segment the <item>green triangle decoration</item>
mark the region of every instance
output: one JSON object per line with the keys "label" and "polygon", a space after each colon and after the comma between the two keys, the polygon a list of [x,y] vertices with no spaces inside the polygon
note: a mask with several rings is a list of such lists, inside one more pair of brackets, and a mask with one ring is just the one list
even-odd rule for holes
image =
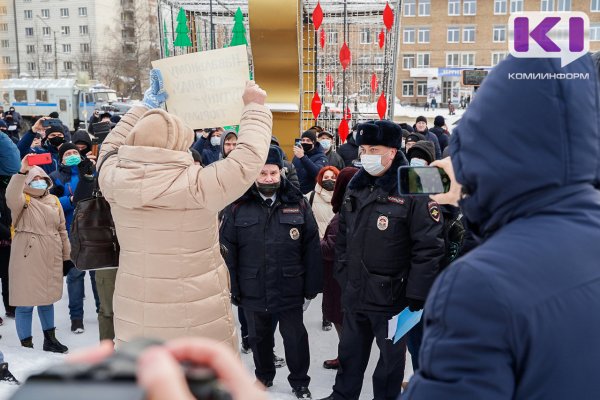
{"label": "green triangle decoration", "polygon": [[187,25],[188,23],[184,8],[180,8],[177,18],[177,26],[175,31],[177,35],[174,42],[174,46],[181,47],[188,47],[193,46],[189,36],[189,29]]}
{"label": "green triangle decoration", "polygon": [[170,57],[169,42],[168,38],[168,34],[167,30],[166,21],[163,21],[164,41],[164,47],[165,53],[164,51],[165,57]]}
{"label": "green triangle decoration", "polygon": [[246,30],[244,24],[244,17],[243,13],[239,7],[238,8],[234,17],[234,22],[232,39],[229,45],[230,46],[244,45],[248,45],[246,37]]}

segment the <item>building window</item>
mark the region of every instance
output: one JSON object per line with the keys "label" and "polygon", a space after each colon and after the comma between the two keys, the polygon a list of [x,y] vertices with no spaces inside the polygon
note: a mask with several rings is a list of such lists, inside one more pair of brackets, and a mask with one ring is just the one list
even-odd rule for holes
{"label": "building window", "polygon": [[2,63],[6,65],[10,64],[10,57],[8,56],[2,56]]}
{"label": "building window", "polygon": [[403,60],[403,69],[406,70],[413,68],[414,68],[415,64],[415,55],[413,54],[403,54],[402,58]]}
{"label": "building window", "polygon": [[9,42],[10,41],[5,39],[1,41],[1,47],[4,48],[8,48],[10,46]]}
{"label": "building window", "polygon": [[463,27],[463,43],[474,43],[475,41],[475,26],[467,26]]}
{"label": "building window", "polygon": [[8,31],[8,24],[6,23],[1,23],[0,26],[0,31]]}
{"label": "building window", "polygon": [[26,45],[26,53],[29,54],[34,54],[35,52],[35,45]]}
{"label": "building window", "polygon": [[414,16],[416,15],[416,0],[405,0],[403,9],[405,17]]}
{"label": "building window", "polygon": [[44,44],[43,48],[45,53],[51,53],[52,51],[52,45],[46,44]]}
{"label": "building window", "polygon": [[557,7],[557,11],[571,11],[571,0],[558,0]]}
{"label": "building window", "polygon": [[63,53],[71,53],[71,44],[63,44],[62,47]]}
{"label": "building window", "polygon": [[403,31],[403,43],[407,44],[414,43],[415,43],[415,28],[404,28]]}
{"label": "building window", "polygon": [[50,37],[51,33],[51,29],[48,27],[42,27],[42,35],[45,37]]}
{"label": "building window", "polygon": [[48,94],[47,90],[36,90],[35,94],[37,103],[38,102],[48,102]]}
{"label": "building window", "polygon": [[81,43],[80,45],[80,49],[82,53],[89,53],[90,51],[90,44],[88,43]]}
{"label": "building window", "polygon": [[419,0],[419,16],[430,16],[430,11],[431,1],[429,0]]}
{"label": "building window", "polygon": [[593,12],[600,12],[600,0],[591,0],[590,11]]}
{"label": "building window", "polygon": [[417,56],[417,68],[428,68],[430,65],[430,54],[428,53],[418,53]]}
{"label": "building window", "polygon": [[449,27],[447,30],[447,42],[450,43],[459,43],[460,39],[460,28],[456,27]]}
{"label": "building window", "polygon": [[79,7],[78,12],[79,16],[82,17],[86,17],[87,15],[87,7]]}
{"label": "building window", "polygon": [[70,27],[68,26],[61,26],[61,34],[65,36],[70,35]]}
{"label": "building window", "polygon": [[44,67],[45,71],[52,71],[53,69],[53,63],[51,62],[44,62]]}
{"label": "building window", "polygon": [[374,65],[375,63],[374,69],[377,71],[382,71],[384,70],[384,66],[385,58],[382,56],[377,56],[375,57],[374,58]]}
{"label": "building window", "polygon": [[25,28],[25,34],[26,36],[30,36],[30,37],[34,35],[34,29],[31,27],[27,28]]}
{"label": "building window", "polygon": [[476,12],[477,4],[476,0],[464,0],[463,3],[463,15],[467,16],[471,16],[476,15]]}
{"label": "building window", "polygon": [[371,32],[370,28],[362,28],[360,34],[360,43],[363,44],[371,44],[372,40],[371,39]]}
{"label": "building window", "polygon": [[7,7],[5,6],[0,6],[0,15],[7,15]]}
{"label": "building window", "polygon": [[48,9],[42,9],[41,12],[41,18],[46,19],[50,18],[50,10]]}
{"label": "building window", "polygon": [[418,33],[418,42],[421,43],[430,43],[430,28],[419,28]]}
{"label": "building window", "polygon": [[79,29],[80,35],[85,36],[89,35],[89,32],[88,25],[82,25],[78,27],[80,28]]}
{"label": "building window", "polygon": [[510,12],[513,13],[522,12],[523,10],[524,4],[523,0],[511,0],[510,5]]}
{"label": "building window", "polygon": [[462,67],[470,67],[475,66],[475,54],[473,53],[463,53],[462,56]]}
{"label": "building window", "polygon": [[27,69],[30,71],[35,71],[36,69],[36,64],[33,62],[27,62]]}
{"label": "building window", "polygon": [[72,63],[71,61],[67,61],[63,63],[64,69],[66,71],[71,71],[73,68]]}
{"label": "building window", "polygon": [[402,96],[405,97],[410,97],[414,96],[414,85],[413,81],[403,81],[402,84]]}
{"label": "building window", "polygon": [[460,67],[460,53],[447,53],[446,56],[446,67]]}
{"label": "building window", "polygon": [[496,65],[506,58],[506,53],[504,52],[493,52],[492,54],[491,65],[494,66]]}
{"label": "building window", "polygon": [[338,33],[337,31],[333,31],[331,32],[327,32],[327,44],[332,45],[337,45],[338,41]]}
{"label": "building window", "polygon": [[506,14],[507,12],[507,0],[495,0],[494,3],[494,14],[498,15],[501,14]]}
{"label": "building window", "polygon": [[590,26],[590,41],[600,41],[600,24],[598,23],[591,23]]}
{"label": "building window", "polygon": [[505,42],[506,40],[506,26],[502,25],[498,26],[494,26],[493,29],[493,42]]}
{"label": "building window", "polygon": [[448,15],[451,16],[456,16],[460,15],[460,0],[448,0]]}
{"label": "building window", "polygon": [[554,0],[541,0],[541,5],[540,10],[543,12],[547,12],[554,11]]}
{"label": "building window", "polygon": [[81,70],[84,71],[89,71],[90,69],[90,62],[81,62]]}
{"label": "building window", "polygon": [[427,81],[418,81],[416,82],[417,90],[417,96],[422,97],[428,96],[427,95]]}
{"label": "building window", "polygon": [[67,8],[61,8],[60,11],[60,16],[64,18],[65,17],[69,17],[69,9]]}
{"label": "building window", "polygon": [[33,14],[32,10],[24,10],[24,19],[27,20],[31,20],[33,18]]}

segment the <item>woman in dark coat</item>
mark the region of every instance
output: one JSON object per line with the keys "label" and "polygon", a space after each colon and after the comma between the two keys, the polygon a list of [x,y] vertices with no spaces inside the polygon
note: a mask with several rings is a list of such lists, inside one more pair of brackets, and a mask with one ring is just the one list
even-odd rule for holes
{"label": "woman in dark coat", "polygon": [[[323,260],[324,277],[323,298],[323,318],[333,323],[339,337],[342,331],[342,320],[341,289],[339,284],[334,277],[335,244],[338,231],[339,212],[343,203],[344,195],[348,184],[352,178],[359,170],[353,167],[348,167],[340,171],[336,181],[331,202],[333,211],[335,214],[333,218],[326,229],[324,236],[320,243]],[[326,360],[322,366],[327,369],[337,369],[339,366],[338,358],[330,360]]]}

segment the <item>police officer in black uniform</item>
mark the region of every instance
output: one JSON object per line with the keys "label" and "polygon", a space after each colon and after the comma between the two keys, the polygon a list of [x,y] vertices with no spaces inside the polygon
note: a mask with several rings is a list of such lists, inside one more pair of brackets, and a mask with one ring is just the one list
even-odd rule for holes
{"label": "police officer in black uniform", "polygon": [[281,152],[277,147],[271,146],[267,161],[253,187],[240,199],[228,207],[225,212],[221,234],[221,242],[228,250],[226,260],[231,276],[232,302],[243,308],[248,325],[249,341],[253,354],[256,378],[267,387],[271,386],[274,378],[272,315],[276,313],[279,319],[279,327],[284,343],[285,355],[290,373],[288,379],[295,395],[300,399],[308,399],[312,396],[308,388],[310,379],[307,374],[310,363],[308,336],[303,320],[303,306],[305,299],[312,299],[322,291],[322,266],[318,228],[310,206],[299,190],[282,177],[283,159]]}
{"label": "police officer in black uniform", "polygon": [[401,390],[405,365],[405,344],[404,339],[395,344],[388,340],[388,320],[407,307],[412,311],[421,310],[444,254],[444,249],[442,216],[438,204],[425,197],[399,195],[397,169],[408,163],[400,149],[402,135],[401,128],[391,121],[369,121],[358,126],[356,140],[361,149],[361,169],[349,184],[341,211],[336,246],[336,277],[343,289],[342,302],[344,310],[343,331],[339,346],[339,357],[340,364],[332,394],[326,399],[359,399],[364,373],[368,363],[372,344],[374,338],[380,350],[380,357],[373,376],[374,400],[396,400]]}

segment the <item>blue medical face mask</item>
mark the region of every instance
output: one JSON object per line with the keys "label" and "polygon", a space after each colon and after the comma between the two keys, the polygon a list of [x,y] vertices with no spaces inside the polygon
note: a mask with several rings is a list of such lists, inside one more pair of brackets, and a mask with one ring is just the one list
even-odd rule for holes
{"label": "blue medical face mask", "polygon": [[76,154],[68,156],[65,159],[65,165],[70,166],[74,166],[78,165],[81,161],[81,157],[78,155],[74,155]]}
{"label": "blue medical face mask", "polygon": [[427,166],[427,165],[426,161],[418,158],[412,158],[410,162],[410,166],[414,166],[421,167]]}
{"label": "blue medical face mask", "polygon": [[221,142],[221,138],[219,137],[213,137],[215,136],[211,137],[210,142],[212,146],[220,146]]}
{"label": "blue medical face mask", "polygon": [[328,151],[331,147],[331,140],[327,139],[324,139],[319,142],[322,148],[326,151]]}
{"label": "blue medical face mask", "polygon": [[48,187],[48,185],[46,181],[44,180],[37,180],[31,182],[30,185],[31,188],[36,189],[46,190]]}

